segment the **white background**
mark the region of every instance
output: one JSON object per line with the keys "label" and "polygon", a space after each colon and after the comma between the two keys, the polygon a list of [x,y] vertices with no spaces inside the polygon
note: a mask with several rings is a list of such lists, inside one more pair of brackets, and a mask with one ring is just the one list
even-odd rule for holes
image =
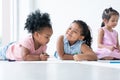
{"label": "white background", "polygon": [[[102,13],[105,8],[113,7],[115,9],[119,12],[120,12],[120,7],[119,5],[120,1],[116,0],[38,0],[37,4],[36,9],[39,8],[41,11],[50,13],[51,18],[53,25],[54,33],[49,44],[48,45],[48,51],[47,49],[48,53],[49,53],[53,54],[55,50],[56,42],[57,38],[59,35],[64,34],[64,33],[69,26],[73,20],[79,19],[84,21],[91,27],[92,31],[93,41],[92,46],[94,50],[96,50],[97,44],[97,40],[98,28],[100,28],[102,21]],[[118,23],[117,27],[116,25],[116,29],[118,32],[120,28],[120,24]]]}
{"label": "white background", "polygon": [[[54,53],[56,49],[56,43],[58,36],[64,34],[66,30],[69,26],[73,20],[79,19],[84,21],[91,27],[92,31],[93,40],[92,47],[95,51],[96,50],[97,44],[97,39],[98,29],[99,29],[102,22],[102,13],[105,8],[113,7],[115,9],[120,13],[120,0],[11,0],[10,15],[10,24],[12,28],[11,31],[12,33],[9,35],[8,33],[7,35],[12,37],[11,38],[10,40],[18,40],[22,38],[23,37],[27,36],[27,32],[24,28],[25,21],[29,13],[34,11],[40,8],[41,12],[46,12],[50,14],[51,19],[53,27],[53,30],[54,32],[48,45],[48,49],[47,50],[48,54],[54,54]],[[118,24],[115,29],[119,32],[120,22],[119,20]],[[7,0],[5,1],[9,2]],[[6,10],[6,9],[7,8],[3,9]],[[4,23],[8,24],[5,22],[4,22]],[[10,26],[5,26],[8,27]],[[5,6],[7,6],[6,4]],[[8,14],[7,12],[6,14]],[[5,35],[4,37],[6,37]]]}

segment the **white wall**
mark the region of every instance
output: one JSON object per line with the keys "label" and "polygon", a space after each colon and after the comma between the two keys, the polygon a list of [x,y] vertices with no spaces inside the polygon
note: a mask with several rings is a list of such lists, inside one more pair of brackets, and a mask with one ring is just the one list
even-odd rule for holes
{"label": "white wall", "polygon": [[2,44],[2,0],[0,0],[0,47]]}
{"label": "white wall", "polygon": [[[69,26],[73,20],[80,19],[84,21],[91,27],[92,31],[93,38],[93,42],[92,46],[94,50],[96,49],[97,45],[97,39],[98,27],[99,29],[102,21],[101,15],[102,17],[102,13],[105,8],[112,7],[118,11],[119,13],[120,11],[120,1],[118,0],[33,0],[33,4],[31,4],[31,10],[29,12],[34,10],[39,9],[43,12],[48,12],[50,14],[52,22],[54,32],[51,38],[51,40],[48,45],[48,49],[47,50],[48,54],[53,54],[56,49],[56,41],[58,36],[64,33]],[[21,19],[20,20],[21,29],[20,33],[20,37],[22,37],[24,33],[24,21],[23,21],[28,14],[26,16],[26,13],[23,17],[20,15],[19,15]],[[19,13],[25,13],[25,8],[22,6],[20,9],[21,12]],[[119,31],[120,22],[119,24],[118,22],[118,26],[116,28],[117,31]],[[22,2],[21,5],[23,5]]]}
{"label": "white wall", "polygon": [[10,2],[9,0],[2,0],[2,45],[4,45],[10,41],[10,31],[11,33],[10,28],[11,28],[10,25],[10,5],[11,7]]}

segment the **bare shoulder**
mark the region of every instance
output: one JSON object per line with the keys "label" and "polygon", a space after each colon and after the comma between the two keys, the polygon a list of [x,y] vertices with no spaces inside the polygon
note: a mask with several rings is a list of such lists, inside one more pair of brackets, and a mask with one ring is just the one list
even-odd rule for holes
{"label": "bare shoulder", "polygon": [[61,45],[62,44],[63,44],[64,35],[60,35],[57,40],[57,46]]}
{"label": "bare shoulder", "polygon": [[58,38],[58,40],[63,40],[64,36],[65,35],[60,35]]}
{"label": "bare shoulder", "polygon": [[81,48],[86,50],[91,49],[89,46],[84,43],[83,43],[81,47]]}
{"label": "bare shoulder", "polygon": [[91,48],[87,45],[84,43],[83,45],[82,43],[81,50],[84,54],[85,53],[89,52],[93,52]]}
{"label": "bare shoulder", "polygon": [[104,32],[105,31],[101,28],[97,31],[99,31],[99,33],[103,34]]}

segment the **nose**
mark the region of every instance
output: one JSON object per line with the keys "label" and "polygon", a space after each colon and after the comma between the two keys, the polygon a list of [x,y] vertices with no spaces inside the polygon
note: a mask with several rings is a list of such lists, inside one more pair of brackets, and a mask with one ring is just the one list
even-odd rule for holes
{"label": "nose", "polygon": [[71,34],[72,34],[72,30],[67,31]]}
{"label": "nose", "polygon": [[116,25],[114,26],[116,26],[118,22],[113,23]]}

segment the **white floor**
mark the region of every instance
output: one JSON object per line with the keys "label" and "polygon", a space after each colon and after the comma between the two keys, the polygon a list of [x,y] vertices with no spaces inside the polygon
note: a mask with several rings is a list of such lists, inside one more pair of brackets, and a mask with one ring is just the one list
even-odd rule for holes
{"label": "white floor", "polygon": [[110,63],[110,61],[78,61],[80,62],[72,61],[66,61],[68,60],[63,61],[54,59],[49,59],[49,61],[20,61],[12,62],[4,61],[0,61],[0,80],[120,80],[120,63]]}

